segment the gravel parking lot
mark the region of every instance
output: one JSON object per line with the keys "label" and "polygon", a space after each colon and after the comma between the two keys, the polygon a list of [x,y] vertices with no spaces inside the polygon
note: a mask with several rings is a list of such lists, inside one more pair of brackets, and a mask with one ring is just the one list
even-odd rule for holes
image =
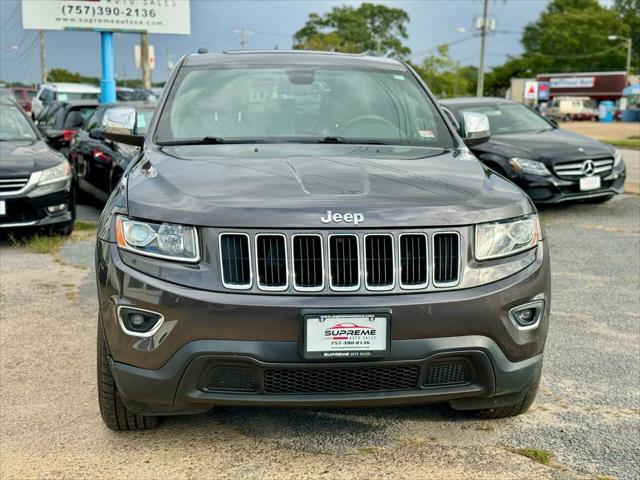
{"label": "gravel parking lot", "polygon": [[[54,254],[36,254],[5,239],[0,242],[0,474],[4,479],[59,478],[366,478],[456,478],[553,479],[640,478],[640,434],[640,197],[624,195],[602,205],[579,204],[547,209],[541,212],[551,246],[553,278],[552,314],[541,392],[529,414],[513,419],[481,421],[440,406],[336,410],[219,408],[204,416],[168,418],[157,431],[115,434],[104,427],[99,417],[95,379],[96,302],[93,271],[93,241],[91,232],[77,233]],[[519,447],[552,451],[555,459],[547,467],[515,452]],[[92,210],[84,208],[83,215],[90,216]]]}

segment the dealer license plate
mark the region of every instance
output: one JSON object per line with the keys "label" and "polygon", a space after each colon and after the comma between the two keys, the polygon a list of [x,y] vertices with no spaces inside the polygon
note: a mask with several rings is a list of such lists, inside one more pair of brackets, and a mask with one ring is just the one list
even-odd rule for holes
{"label": "dealer license plate", "polygon": [[601,180],[600,176],[591,176],[589,177],[584,177],[580,179],[580,190],[585,191],[599,189],[601,186]]}
{"label": "dealer license plate", "polygon": [[6,202],[4,201],[0,201],[0,216],[5,216],[6,214]]}
{"label": "dealer license plate", "polygon": [[376,358],[388,356],[389,351],[389,331],[390,315],[386,314],[320,314],[316,315],[305,315],[304,320],[304,358]]}

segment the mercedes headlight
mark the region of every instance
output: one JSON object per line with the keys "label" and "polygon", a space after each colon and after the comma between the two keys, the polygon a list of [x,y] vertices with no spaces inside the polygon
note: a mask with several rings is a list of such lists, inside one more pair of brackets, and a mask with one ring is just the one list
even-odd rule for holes
{"label": "mercedes headlight", "polygon": [[532,214],[527,216],[503,221],[478,224],[475,228],[475,256],[477,260],[485,260],[503,257],[515,254],[524,251],[533,247],[537,244],[540,234],[540,227],[537,215]]}
{"label": "mercedes headlight", "polygon": [[199,262],[199,251],[196,227],[169,223],[153,223],[134,220],[118,215],[116,222],[117,243],[120,248],[144,255],[171,260],[187,262]]}
{"label": "mercedes headlight", "polygon": [[623,161],[623,157],[621,151],[617,148],[614,147],[614,162],[613,167],[615,168]]}
{"label": "mercedes headlight", "polygon": [[547,167],[541,162],[529,159],[517,158],[509,158],[509,163],[514,170],[519,173],[524,173],[543,176],[547,176],[551,175],[551,174]]}

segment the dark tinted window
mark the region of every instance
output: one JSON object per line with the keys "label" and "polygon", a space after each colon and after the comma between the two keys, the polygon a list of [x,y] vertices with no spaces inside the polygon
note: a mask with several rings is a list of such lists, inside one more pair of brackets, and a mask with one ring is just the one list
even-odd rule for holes
{"label": "dark tinted window", "polygon": [[159,121],[157,141],[167,141],[215,136],[232,141],[312,142],[327,137],[338,137],[353,143],[377,143],[450,148],[454,145],[451,135],[435,106],[410,72],[403,70],[385,70],[343,67],[271,66],[244,68],[206,68],[188,67],[181,69]]}

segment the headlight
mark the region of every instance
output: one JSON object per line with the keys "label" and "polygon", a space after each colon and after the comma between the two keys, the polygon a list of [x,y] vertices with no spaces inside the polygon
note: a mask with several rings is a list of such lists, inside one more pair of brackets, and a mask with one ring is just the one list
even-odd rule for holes
{"label": "headlight", "polygon": [[65,160],[65,161],[54,167],[40,171],[39,174],[39,178],[37,184],[39,186],[46,185],[63,181],[68,180],[71,176],[71,168],[69,162]]}
{"label": "headlight", "polygon": [[154,223],[132,220],[118,215],[116,222],[117,244],[121,248],[145,255],[170,260],[189,262],[199,262],[199,253],[197,233],[195,227],[168,223]]}
{"label": "headlight", "polygon": [[618,166],[623,160],[623,157],[621,152],[618,148],[614,148],[614,162],[613,166],[614,168]]}
{"label": "headlight", "polygon": [[533,214],[528,216],[504,221],[479,224],[475,227],[476,231],[475,240],[475,256],[477,260],[485,260],[503,257],[515,254],[531,248],[537,245],[540,233],[539,221],[537,215]]}
{"label": "headlight", "polygon": [[551,173],[543,163],[538,161],[528,159],[518,158],[509,158],[509,163],[514,170],[519,173],[526,173],[536,175],[545,176],[549,176]]}

